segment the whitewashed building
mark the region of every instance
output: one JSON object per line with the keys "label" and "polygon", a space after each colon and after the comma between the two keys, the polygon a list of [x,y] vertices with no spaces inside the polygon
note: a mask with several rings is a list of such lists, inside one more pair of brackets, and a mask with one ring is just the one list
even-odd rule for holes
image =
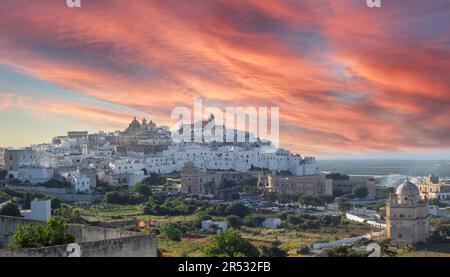
{"label": "whitewashed building", "polygon": [[281,219],[279,218],[266,218],[262,224],[263,227],[269,229],[274,229],[278,228],[281,224]]}
{"label": "whitewashed building", "polygon": [[52,179],[54,175],[54,170],[53,168],[49,168],[36,166],[24,166],[26,167],[21,167],[17,172],[17,179],[21,181],[21,182],[28,183],[34,185],[46,182]]}
{"label": "whitewashed building", "polygon": [[218,232],[216,233],[222,232],[228,229],[228,223],[224,221],[217,221],[209,220],[205,220],[201,222],[202,227],[202,231],[209,232]]}
{"label": "whitewashed building", "polygon": [[22,216],[26,217],[25,218],[33,220],[46,221],[50,218],[51,214],[51,200],[42,200],[34,199],[31,203],[31,209],[22,211]]}
{"label": "whitewashed building", "polygon": [[74,174],[71,179],[71,182],[74,186],[75,191],[81,193],[89,193],[91,190],[91,184],[90,177],[86,175]]}

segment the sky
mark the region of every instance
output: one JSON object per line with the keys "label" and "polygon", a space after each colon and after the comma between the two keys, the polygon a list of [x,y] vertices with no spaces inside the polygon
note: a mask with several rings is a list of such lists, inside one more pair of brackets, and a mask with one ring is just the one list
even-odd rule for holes
{"label": "sky", "polygon": [[33,143],[48,142],[53,136],[65,134],[69,130],[115,130],[125,128],[133,116],[150,118],[158,123],[172,125],[171,112],[177,106],[192,106],[195,97],[202,97],[205,103],[221,107],[235,106],[280,107],[280,145],[293,151],[322,158],[395,158],[450,159],[450,0],[382,0],[382,8],[368,9],[365,0],[297,0],[287,1],[257,0],[198,0],[190,1],[168,0],[82,0],[82,9],[68,9],[64,0],[0,0],[0,146],[23,146]]}

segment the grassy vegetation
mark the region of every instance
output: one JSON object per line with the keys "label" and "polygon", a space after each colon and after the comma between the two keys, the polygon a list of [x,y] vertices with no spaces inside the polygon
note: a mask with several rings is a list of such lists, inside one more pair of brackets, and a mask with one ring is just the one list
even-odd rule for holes
{"label": "grassy vegetation", "polygon": [[399,256],[404,257],[450,257],[450,244],[449,242],[443,243],[430,243],[425,245],[417,246],[413,248],[401,248],[399,251]]}
{"label": "grassy vegetation", "polygon": [[172,241],[160,236],[158,238],[158,247],[163,257],[202,257],[202,248],[210,242],[210,236],[193,236],[183,237],[181,241],[179,242]]}
{"label": "grassy vegetation", "polygon": [[[289,253],[289,256],[299,256],[296,251],[301,247],[306,245],[310,246],[315,243],[335,240],[357,235],[362,235],[367,233],[371,230],[365,226],[348,223],[333,227],[323,227],[317,230],[310,230],[302,231],[289,228],[269,229],[258,227],[241,227],[242,236],[251,241],[256,247],[268,246],[273,242],[278,241],[281,243],[280,248]],[[162,225],[169,223],[187,223],[196,220],[197,215],[162,216],[145,215],[143,211],[144,205],[115,205],[101,204],[81,210],[83,218],[91,222],[95,221],[116,222],[131,220],[157,221]],[[173,257],[188,256],[194,257],[201,256],[203,247],[210,241],[212,235],[203,233],[199,230],[184,234],[180,242],[170,240],[161,235],[158,235],[158,247],[163,256]],[[214,220],[226,220],[226,217],[218,216],[214,216]]]}

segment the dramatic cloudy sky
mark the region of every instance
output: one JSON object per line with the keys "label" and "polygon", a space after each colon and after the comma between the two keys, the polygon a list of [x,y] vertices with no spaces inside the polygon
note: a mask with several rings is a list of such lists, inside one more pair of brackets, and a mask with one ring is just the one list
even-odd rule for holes
{"label": "dramatic cloudy sky", "polygon": [[64,0],[0,0],[0,145],[20,146],[45,141],[68,130],[112,130],[125,127],[132,115],[143,116],[171,125],[170,114],[175,106],[191,106],[195,96],[202,96],[205,102],[220,106],[280,106],[282,145],[289,149],[322,157],[403,157],[444,158],[450,156],[450,0],[384,0],[382,9],[368,9],[364,0],[299,0],[285,1],[263,0],[196,0],[192,1],[170,0],[84,0],[82,9],[67,9]]}

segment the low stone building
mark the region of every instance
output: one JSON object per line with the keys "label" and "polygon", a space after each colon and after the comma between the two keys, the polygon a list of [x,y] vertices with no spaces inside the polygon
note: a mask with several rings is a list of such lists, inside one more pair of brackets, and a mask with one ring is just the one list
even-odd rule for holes
{"label": "low stone building", "polygon": [[279,227],[280,226],[282,222],[280,218],[267,218],[263,221],[262,226],[264,228],[271,229],[275,229]]}
{"label": "low stone building", "polygon": [[428,206],[426,202],[420,200],[420,193],[418,187],[413,183],[407,180],[406,182],[398,186],[395,193],[390,195],[386,207],[386,232],[387,238],[400,245],[413,244],[420,242],[425,242],[429,237],[429,217]]}
{"label": "low stone building", "polygon": [[260,176],[260,172],[248,172],[226,171],[202,171],[194,166],[194,163],[190,162],[187,162],[182,169],[180,174],[181,178],[181,191],[185,193],[192,194],[204,194],[211,193],[215,190],[209,185],[213,184],[216,189],[222,188],[228,184],[235,183],[239,183],[247,180],[254,179],[258,180]]}
{"label": "low stone building", "polygon": [[229,227],[227,222],[223,221],[204,220],[204,221],[201,222],[201,227],[202,231],[211,232],[216,232],[218,233],[226,231],[228,228]]}
{"label": "low stone building", "polygon": [[50,218],[51,214],[51,201],[50,199],[44,200],[40,200],[36,198],[30,203],[30,210],[26,210],[22,211],[22,216],[26,217],[25,218],[33,220],[46,221]]}
{"label": "low stone building", "polygon": [[274,174],[264,175],[262,183],[265,190],[282,194],[298,194],[318,196],[329,195],[333,194],[331,188],[327,187],[325,176],[321,174],[317,175],[299,176],[281,176]]}

